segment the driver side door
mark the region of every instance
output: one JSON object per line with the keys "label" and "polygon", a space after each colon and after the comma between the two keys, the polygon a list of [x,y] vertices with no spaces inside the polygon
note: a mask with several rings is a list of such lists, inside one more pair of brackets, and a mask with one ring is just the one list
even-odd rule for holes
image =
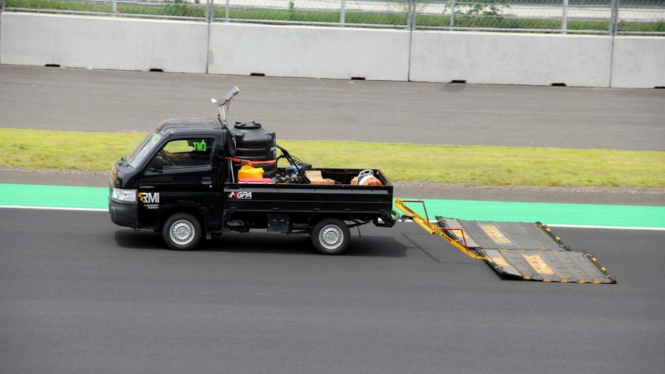
{"label": "driver side door", "polygon": [[171,138],[153,157],[139,181],[138,189],[139,197],[139,223],[156,228],[171,214],[185,211],[194,213],[206,219],[201,224],[215,224],[221,221],[221,210],[220,206],[222,189],[219,183],[219,161],[215,155],[215,149],[220,143],[218,138],[209,136],[198,137]]}

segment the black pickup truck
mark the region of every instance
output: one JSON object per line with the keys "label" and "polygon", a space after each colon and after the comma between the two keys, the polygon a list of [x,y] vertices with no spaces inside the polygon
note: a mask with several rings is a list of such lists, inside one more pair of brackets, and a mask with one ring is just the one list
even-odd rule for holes
{"label": "black pickup truck", "polygon": [[[345,251],[350,239],[349,228],[373,222],[377,226],[392,227],[397,219],[393,207],[393,185],[380,170],[344,169],[316,169],[294,157],[276,144],[274,133],[265,133],[257,123],[237,123],[232,129],[227,126],[226,117],[231,99],[239,92],[235,87],[222,101],[212,101],[218,103],[220,115],[213,119],[173,119],[162,122],[153,129],[128,157],[120,159],[113,168],[110,180],[109,209],[112,221],[118,225],[138,229],[152,229],[161,233],[164,240],[171,249],[192,251],[203,237],[208,238],[227,232],[248,232],[254,229],[263,229],[269,232],[311,234],[313,244],[317,251],[324,254],[339,254]],[[266,171],[260,178],[245,179],[239,178],[243,164],[255,170],[254,165],[263,165]],[[373,183],[366,185],[356,184],[357,177],[369,174],[373,177]]]}

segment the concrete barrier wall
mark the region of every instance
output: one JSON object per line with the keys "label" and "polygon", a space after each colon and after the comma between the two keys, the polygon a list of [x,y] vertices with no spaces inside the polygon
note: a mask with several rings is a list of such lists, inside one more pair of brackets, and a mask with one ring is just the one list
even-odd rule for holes
{"label": "concrete barrier wall", "polygon": [[469,83],[543,85],[562,83],[568,86],[599,87],[648,87],[665,86],[665,38],[519,34],[392,30],[215,23],[209,26],[205,23],[99,17],[87,17],[5,12],[1,14],[0,64],[37,65],[55,64],[65,67],[130,70],[160,69],[173,72],[249,75],[255,73],[271,76],[344,79],[360,77],[370,80],[441,82],[463,80]]}
{"label": "concrete barrier wall", "polygon": [[4,64],[31,65],[43,66],[47,64],[57,64],[63,67],[71,67],[101,69],[137,70],[161,69],[171,72],[206,73],[207,25],[203,23],[115,18],[30,14],[3,12],[2,17],[2,34],[0,50],[0,62]]}
{"label": "concrete barrier wall", "polygon": [[616,37],[614,41],[614,51],[611,87],[641,88],[665,87],[665,38],[647,37]]}
{"label": "concrete barrier wall", "polygon": [[450,82],[454,80],[463,80],[469,83],[540,85],[550,85],[554,83],[563,83],[569,86],[609,87],[611,62],[612,38],[600,36],[543,35],[526,34],[414,31],[412,39],[411,66],[410,80],[414,81],[433,82]]}
{"label": "concrete barrier wall", "polygon": [[253,25],[252,24],[212,24],[210,38],[209,72],[213,74],[227,74],[248,75],[252,73],[260,73],[269,76],[347,79],[354,77],[363,77],[369,80],[407,81],[408,77],[408,68],[409,32],[404,30],[382,30],[347,28]]}

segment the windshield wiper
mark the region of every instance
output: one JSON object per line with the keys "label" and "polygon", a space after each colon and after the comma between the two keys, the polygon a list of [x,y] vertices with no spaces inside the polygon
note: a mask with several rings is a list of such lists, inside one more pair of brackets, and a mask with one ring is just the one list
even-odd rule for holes
{"label": "windshield wiper", "polygon": [[129,164],[125,158],[126,157],[121,157],[120,161],[120,165],[122,165],[130,167],[134,168],[133,167],[133,166]]}

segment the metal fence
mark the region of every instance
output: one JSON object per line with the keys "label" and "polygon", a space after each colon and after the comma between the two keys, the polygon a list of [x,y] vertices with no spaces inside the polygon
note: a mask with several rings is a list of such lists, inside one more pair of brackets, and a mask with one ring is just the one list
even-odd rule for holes
{"label": "metal fence", "polygon": [[665,0],[150,0],[146,1],[98,0],[2,0],[4,11],[32,12],[189,20],[208,22],[238,22],[247,23],[392,28],[415,30],[493,31],[552,33],[573,33],[615,35],[620,34],[665,35]]}
{"label": "metal fence", "polygon": [[213,0],[213,7],[215,8],[213,21],[273,24],[290,24],[336,26],[353,26],[387,28],[406,28],[411,5],[408,0],[397,0],[387,1],[367,0],[363,1],[351,0]]}

